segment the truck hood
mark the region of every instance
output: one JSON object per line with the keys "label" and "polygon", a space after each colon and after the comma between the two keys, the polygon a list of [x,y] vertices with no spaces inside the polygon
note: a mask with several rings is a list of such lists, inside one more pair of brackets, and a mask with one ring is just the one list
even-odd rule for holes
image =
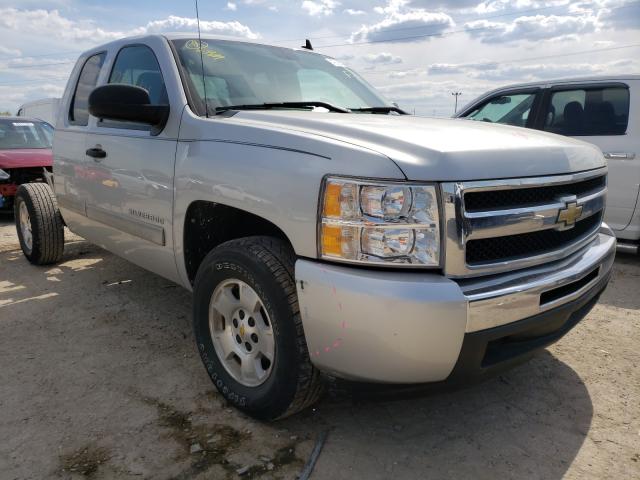
{"label": "truck hood", "polygon": [[0,169],[10,169],[36,167],[51,167],[53,158],[51,149],[8,149],[4,150],[0,150]]}
{"label": "truck hood", "polygon": [[588,170],[606,165],[603,155],[597,147],[578,140],[529,129],[477,122],[464,119],[437,119],[409,116],[288,111],[240,111],[229,120],[297,131],[330,138],[371,149],[386,156],[396,163],[408,179],[430,181],[475,180],[560,174]]}

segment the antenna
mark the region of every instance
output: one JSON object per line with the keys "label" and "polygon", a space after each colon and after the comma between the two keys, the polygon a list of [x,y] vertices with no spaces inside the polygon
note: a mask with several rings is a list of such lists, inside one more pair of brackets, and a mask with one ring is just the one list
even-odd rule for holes
{"label": "antenna", "polygon": [[201,67],[203,86],[204,93],[205,113],[206,118],[209,118],[208,111],[208,104],[206,90],[206,86],[204,69],[203,52],[202,53],[203,47],[201,37],[198,4],[198,0],[195,0],[196,13],[197,19],[198,41],[199,50],[201,59]]}
{"label": "antenna", "polygon": [[313,50],[313,47],[310,40],[308,39],[306,39],[305,45],[301,47],[301,48],[309,50]]}

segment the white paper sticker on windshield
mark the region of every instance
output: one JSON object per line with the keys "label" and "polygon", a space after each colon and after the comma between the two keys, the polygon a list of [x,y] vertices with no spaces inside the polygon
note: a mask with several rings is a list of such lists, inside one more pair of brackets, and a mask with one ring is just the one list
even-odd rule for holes
{"label": "white paper sticker on windshield", "polygon": [[34,125],[33,123],[29,122],[13,122],[12,125],[18,127],[33,127]]}
{"label": "white paper sticker on windshield", "polygon": [[326,58],[327,61],[333,65],[340,68],[346,68],[346,66],[337,60],[336,60],[332,58]]}

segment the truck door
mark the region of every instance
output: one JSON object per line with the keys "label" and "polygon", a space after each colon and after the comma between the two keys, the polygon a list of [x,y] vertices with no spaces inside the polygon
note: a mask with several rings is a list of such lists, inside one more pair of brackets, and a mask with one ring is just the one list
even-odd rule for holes
{"label": "truck door", "polygon": [[[94,224],[95,231],[91,240],[128,260],[172,280],[179,281],[173,250],[172,232],[173,180],[177,135],[170,121],[161,133],[154,132],[150,126],[136,123],[97,119],[92,117],[87,137],[85,161],[95,172],[87,200],[87,216]],[[106,82],[140,86],[148,91],[152,104],[170,104],[163,75],[156,56],[150,46],[142,44],[126,45],[118,51]],[[172,112],[174,118],[178,118],[180,112]]]}
{"label": "truck door", "polygon": [[80,67],[80,71],[77,75],[75,86],[65,93],[63,104],[65,108],[64,112],[58,112],[53,144],[54,161],[53,166],[55,191],[58,203],[66,223],[73,231],[81,233],[86,220],[85,211],[87,197],[86,180],[88,174],[85,163],[86,137],[89,123],[88,102],[88,96],[97,84],[106,56],[106,52],[101,52],[87,57]]}
{"label": "truck door", "polygon": [[558,86],[551,88],[546,97],[543,130],[572,137],[597,145],[602,150],[607,159],[609,172],[607,206],[604,220],[617,232],[623,231],[631,221],[638,197],[640,185],[640,161],[637,157],[640,153],[640,138],[636,135],[629,134],[630,122],[630,90],[628,84],[616,82]]}

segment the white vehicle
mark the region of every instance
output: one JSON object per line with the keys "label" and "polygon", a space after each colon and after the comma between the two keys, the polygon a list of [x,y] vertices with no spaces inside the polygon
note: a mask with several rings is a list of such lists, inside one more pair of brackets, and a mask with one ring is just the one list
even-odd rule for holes
{"label": "white vehicle", "polygon": [[609,190],[605,219],[618,237],[618,248],[622,251],[637,253],[640,245],[640,75],[626,75],[557,80],[507,86],[485,93],[460,110],[455,116],[481,121],[536,129],[577,138],[596,145],[603,151],[609,167]]}
{"label": "white vehicle", "polygon": [[329,57],[310,51],[188,35],[152,36],[122,39],[83,53],[70,76],[55,127],[53,179],[19,187],[15,206],[18,234],[25,256],[34,264],[56,263],[63,255],[63,223],[86,239],[193,291],[193,324],[198,351],[213,383],[230,402],[256,418],[273,419],[289,415],[315,402],[321,391],[323,374],[368,382],[414,384],[445,381],[466,383],[489,376],[529,358],[535,351],[556,341],[586,316],[606,287],[614,261],[616,238],[602,220],[607,190],[607,168],[601,151],[593,145],[562,136],[498,125],[411,116],[390,103],[352,71]]}
{"label": "white vehicle", "polygon": [[59,106],[60,100],[59,98],[47,98],[26,103],[21,106],[17,112],[17,116],[22,117],[28,117],[38,119],[46,122],[52,125],[54,124]]}

